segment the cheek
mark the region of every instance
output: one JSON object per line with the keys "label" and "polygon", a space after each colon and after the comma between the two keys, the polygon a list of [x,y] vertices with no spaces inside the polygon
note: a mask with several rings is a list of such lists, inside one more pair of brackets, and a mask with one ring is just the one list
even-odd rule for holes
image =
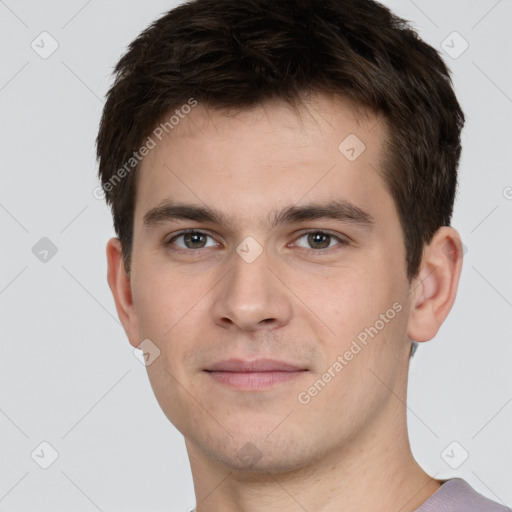
{"label": "cheek", "polygon": [[[325,282],[314,293],[310,291],[307,300],[311,301],[311,307],[329,328],[332,333],[324,338],[323,348],[328,366],[334,364],[339,356],[344,356],[345,363],[338,382],[345,380],[360,384],[339,388],[337,392],[343,394],[343,389],[360,389],[380,385],[378,379],[368,370],[372,369],[383,378],[392,378],[397,365],[403,358],[403,346],[407,322],[407,315],[405,299],[406,289],[398,278],[392,271],[386,272],[381,268],[374,266],[357,269],[351,272],[341,272]],[[351,399],[345,395],[337,398],[343,403]]]}
{"label": "cheek", "polygon": [[135,270],[132,286],[133,297],[140,328],[140,335],[151,339],[165,341],[180,324],[181,319],[186,318],[187,313],[192,312],[203,294],[201,286],[197,279],[188,279],[179,273],[163,269],[155,265],[141,265]]}
{"label": "cheek", "polygon": [[383,307],[385,301],[382,295],[384,291],[375,285],[376,280],[374,276],[369,273],[367,269],[356,268],[337,269],[321,280],[306,279],[300,283],[298,295],[302,298],[305,304],[310,307],[329,328],[337,345],[344,345],[366,327],[369,322],[377,318]]}

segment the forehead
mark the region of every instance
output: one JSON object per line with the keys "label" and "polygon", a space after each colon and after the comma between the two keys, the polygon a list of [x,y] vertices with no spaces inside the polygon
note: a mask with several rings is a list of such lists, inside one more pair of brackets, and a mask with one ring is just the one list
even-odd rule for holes
{"label": "forehead", "polygon": [[367,203],[372,196],[374,201],[387,194],[380,172],[383,143],[387,135],[385,123],[377,116],[366,114],[345,100],[319,95],[294,108],[283,101],[270,101],[253,108],[235,111],[209,109],[200,104],[179,117],[179,121],[159,140],[153,136],[156,144],[143,161],[138,171],[135,218],[137,224],[148,210],[169,199],[190,203],[208,205],[236,217],[261,215],[261,219],[267,219],[269,211],[305,200],[328,200],[344,198],[357,205]]}

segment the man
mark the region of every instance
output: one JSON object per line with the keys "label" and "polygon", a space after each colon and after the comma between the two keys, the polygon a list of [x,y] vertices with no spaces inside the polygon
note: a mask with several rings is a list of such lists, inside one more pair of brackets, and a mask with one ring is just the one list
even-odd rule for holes
{"label": "man", "polygon": [[420,40],[407,24],[381,5],[367,0],[194,0],[176,8],[152,24],[131,45],[116,67],[116,80],[108,94],[97,142],[101,178],[118,237],[107,242],[108,278],[119,315],[131,344],[144,350],[150,382],[164,413],[184,436],[192,470],[198,512],[317,511],[501,511],[507,509],[482,497],[462,479],[436,480],[425,473],[411,455],[406,424],[407,377],[412,345],[433,339],[455,301],[462,262],[462,243],[456,230],[450,227],[464,118],[452,88],[448,70],[435,50]]}

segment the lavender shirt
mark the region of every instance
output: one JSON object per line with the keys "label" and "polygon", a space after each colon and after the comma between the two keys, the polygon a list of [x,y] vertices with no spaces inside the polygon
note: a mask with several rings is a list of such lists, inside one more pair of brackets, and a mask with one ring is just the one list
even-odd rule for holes
{"label": "lavender shirt", "polygon": [[511,512],[511,509],[490,500],[474,490],[466,481],[460,478],[454,478],[445,481],[437,491],[424,503],[415,512]]}

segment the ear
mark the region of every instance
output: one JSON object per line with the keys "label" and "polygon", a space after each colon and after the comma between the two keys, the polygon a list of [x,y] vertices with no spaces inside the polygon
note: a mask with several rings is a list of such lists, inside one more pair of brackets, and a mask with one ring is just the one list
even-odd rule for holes
{"label": "ear", "polygon": [[444,226],[440,228],[434,235],[432,241],[424,249],[420,270],[417,277],[411,283],[412,300],[407,333],[412,340],[420,342],[427,341],[434,337],[451,309],[455,299],[462,267],[463,248],[459,233],[454,228]]}
{"label": "ear", "polygon": [[106,251],[107,255],[108,271],[107,278],[109,286],[113,295],[117,312],[131,345],[137,348],[140,343],[139,334],[138,321],[131,290],[130,279],[127,275],[124,263],[122,257],[122,247],[119,238],[113,238],[108,241]]}

